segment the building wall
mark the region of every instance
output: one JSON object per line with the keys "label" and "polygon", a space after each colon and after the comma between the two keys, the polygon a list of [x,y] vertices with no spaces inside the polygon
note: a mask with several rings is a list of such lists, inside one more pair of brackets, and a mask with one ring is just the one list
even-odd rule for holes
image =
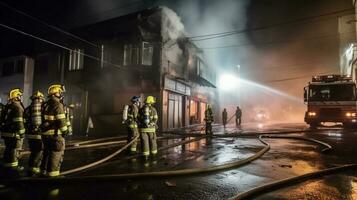
{"label": "building wall", "polygon": [[352,75],[352,61],[355,56],[356,51],[355,47],[356,39],[356,19],[354,14],[352,15],[348,15],[340,17],[339,16],[338,23],[338,29],[340,41],[340,70],[341,74],[350,75]]}
{"label": "building wall", "polygon": [[30,101],[29,99],[32,93],[33,81],[34,62],[32,58],[25,56],[19,56],[7,58],[0,60],[0,93],[1,103],[6,103],[7,101],[9,91],[14,88],[20,88],[24,91],[23,97],[23,101],[25,106],[29,105]]}
{"label": "building wall", "polygon": [[[158,99],[155,105],[158,111],[160,123],[160,129],[175,128],[186,126],[193,123],[203,123],[204,106],[208,103],[213,104],[214,98],[211,97],[211,88],[198,83],[196,77],[209,82],[208,78],[209,68],[203,64],[198,71],[198,50],[195,46],[185,39],[183,27],[177,15],[171,10],[164,8],[156,10],[149,10],[81,28],[73,32],[103,47],[105,51],[101,52],[101,48],[97,48],[71,41],[67,41],[68,46],[74,50],[69,52],[57,49],[48,49],[40,44],[35,50],[34,54],[35,62],[33,82],[33,89],[46,93],[48,86],[55,83],[65,84],[67,90],[65,100],[65,104],[74,104],[74,130],[79,134],[85,134],[89,117],[93,120],[94,128],[89,134],[111,135],[120,133],[125,135],[126,131],[122,125],[122,110],[125,104],[129,104],[132,96],[139,95],[144,99],[150,95],[154,96]],[[193,101],[197,101],[197,120],[190,120],[190,108]],[[74,57],[78,51],[93,57],[83,56]],[[166,84],[168,77],[174,85],[170,87]],[[195,78],[189,75],[193,68]],[[26,79],[26,83],[31,83],[31,77]],[[74,58],[78,65],[72,66]],[[151,62],[146,59],[152,56]]]}

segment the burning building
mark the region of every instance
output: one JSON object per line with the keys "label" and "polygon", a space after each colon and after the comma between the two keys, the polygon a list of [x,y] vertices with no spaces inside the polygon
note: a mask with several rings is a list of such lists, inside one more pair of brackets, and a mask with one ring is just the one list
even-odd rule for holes
{"label": "burning building", "polygon": [[[31,50],[27,51],[26,58],[35,62],[26,62],[26,70],[21,70],[20,74],[28,73],[34,76],[24,75],[33,78],[26,90],[28,95],[33,91],[38,90],[45,91],[49,84],[56,82],[65,84],[67,91],[65,103],[75,105],[74,112],[75,121],[74,128],[79,132],[84,132],[89,116],[94,124],[94,132],[102,134],[117,133],[121,130],[121,113],[124,105],[130,103],[130,98],[135,95],[140,95],[143,99],[150,94],[157,98],[156,106],[160,116],[160,127],[165,130],[203,122],[205,106],[209,103],[218,111],[217,92],[215,88],[215,73],[212,67],[205,63],[203,52],[185,37],[184,27],[176,13],[165,7],[155,7],[123,16],[73,29],[72,32],[96,45],[89,45],[82,41],[69,40],[55,35],[47,35],[48,40],[63,44],[67,49],[56,46],[50,46],[40,41],[33,42]],[[2,64],[0,81],[11,79],[16,81],[15,72],[11,75],[4,74],[8,67]],[[22,88],[24,84],[19,82],[18,86]]]}

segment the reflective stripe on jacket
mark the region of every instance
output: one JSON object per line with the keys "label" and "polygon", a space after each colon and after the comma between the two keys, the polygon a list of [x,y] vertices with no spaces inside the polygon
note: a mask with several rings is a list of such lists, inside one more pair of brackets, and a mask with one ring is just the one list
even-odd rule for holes
{"label": "reflective stripe on jacket", "polygon": [[[5,107],[3,119],[3,125],[1,129],[3,138],[4,137],[16,137],[16,135],[22,135],[25,133],[24,116],[24,108],[21,102],[19,101],[10,101]],[[9,136],[12,135],[14,136]]]}
{"label": "reflective stripe on jacket", "polygon": [[66,118],[65,110],[64,106],[60,101],[60,99],[54,96],[51,96],[49,100],[46,103],[44,107],[43,115],[44,123],[43,121],[44,127],[42,127],[46,130],[41,134],[46,135],[52,135],[66,133],[68,132],[68,128]]}

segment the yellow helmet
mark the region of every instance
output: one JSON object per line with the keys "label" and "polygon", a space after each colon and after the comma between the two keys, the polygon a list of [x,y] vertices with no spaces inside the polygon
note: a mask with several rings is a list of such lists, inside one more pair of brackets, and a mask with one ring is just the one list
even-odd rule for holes
{"label": "yellow helmet", "polygon": [[51,85],[48,89],[48,95],[53,95],[57,93],[61,94],[66,91],[65,90],[65,89],[63,85],[55,84],[56,85]]}
{"label": "yellow helmet", "polygon": [[9,98],[10,100],[21,97],[23,95],[23,91],[21,89],[17,88],[13,89],[9,92]]}
{"label": "yellow helmet", "polygon": [[156,102],[155,97],[151,96],[148,96],[145,101],[146,104],[154,104]]}
{"label": "yellow helmet", "polygon": [[44,94],[39,91],[37,91],[34,93],[33,94],[31,97],[31,99],[40,98],[38,99],[43,99],[44,98]]}

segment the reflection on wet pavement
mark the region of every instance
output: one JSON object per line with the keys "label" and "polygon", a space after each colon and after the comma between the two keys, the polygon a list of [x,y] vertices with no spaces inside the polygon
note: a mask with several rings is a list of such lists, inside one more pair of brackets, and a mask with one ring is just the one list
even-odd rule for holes
{"label": "reflection on wet pavement", "polygon": [[[239,193],[270,182],[311,172],[341,164],[357,162],[355,143],[357,136],[357,132],[338,129],[329,129],[306,133],[297,133],[296,135],[319,139],[332,145],[334,149],[328,153],[321,153],[321,147],[316,144],[302,141],[287,139],[264,139],[271,144],[271,149],[261,158],[240,168],[214,173],[186,176],[168,177],[151,179],[123,180],[114,183],[106,182],[98,184],[94,182],[75,185],[62,185],[58,187],[61,198],[99,199],[226,199]],[[206,167],[214,165],[218,165],[246,158],[260,150],[264,146],[254,137],[244,138],[222,138],[204,139],[163,151],[158,155],[156,159],[150,160],[148,165],[144,165],[140,158],[127,159],[125,154],[120,155],[107,163],[74,176],[156,171]],[[276,191],[259,197],[259,199],[352,199],[356,198],[357,183],[355,179],[356,174],[338,174],[319,180],[309,181]],[[106,156],[115,151],[120,146],[112,146],[93,149],[83,149],[66,153],[64,169],[76,167]],[[40,197],[46,197],[51,189],[46,186],[36,185],[26,186],[22,185],[7,191],[0,188],[0,199],[21,199],[34,193]],[[305,125],[297,124],[289,124],[275,125],[270,124],[263,127],[260,131],[293,130],[300,130]],[[165,146],[182,141],[182,139],[169,139],[159,141],[159,146]],[[242,130],[259,130],[255,125],[242,125]],[[216,134],[225,134],[222,127],[215,127]],[[236,129],[228,127],[228,134]],[[167,182],[172,183],[176,186],[168,186]]]}

